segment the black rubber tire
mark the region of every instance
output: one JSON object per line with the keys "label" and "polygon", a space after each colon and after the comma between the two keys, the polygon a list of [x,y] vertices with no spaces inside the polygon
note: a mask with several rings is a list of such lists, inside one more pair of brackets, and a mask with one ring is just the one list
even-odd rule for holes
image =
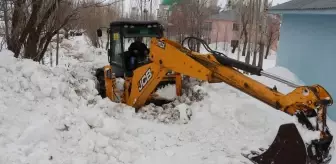
{"label": "black rubber tire", "polygon": [[96,87],[100,96],[103,98],[107,97],[106,96],[106,90],[105,83],[104,70],[103,68],[99,68],[98,70],[97,68],[95,75],[97,79],[98,83]]}

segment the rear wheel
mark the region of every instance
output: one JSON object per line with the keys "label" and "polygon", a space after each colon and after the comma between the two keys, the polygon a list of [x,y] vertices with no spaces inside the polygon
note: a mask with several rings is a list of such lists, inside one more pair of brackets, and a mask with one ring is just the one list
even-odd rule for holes
{"label": "rear wheel", "polygon": [[105,78],[104,75],[104,68],[99,68],[98,70],[97,68],[95,75],[97,79],[97,83],[96,87],[100,96],[103,98],[107,97],[106,96]]}

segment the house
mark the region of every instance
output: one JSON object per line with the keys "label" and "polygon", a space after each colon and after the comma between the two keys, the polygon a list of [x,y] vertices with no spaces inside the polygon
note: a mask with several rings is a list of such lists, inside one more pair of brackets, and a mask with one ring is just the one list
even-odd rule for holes
{"label": "house", "polygon": [[[238,29],[242,27],[239,24],[239,18],[237,13],[233,10],[226,10],[224,11],[223,11],[218,14],[210,16],[207,22],[211,24],[210,27],[209,42],[211,43],[222,42],[228,43],[232,45],[238,42],[239,38],[240,40],[241,33]],[[270,43],[270,47],[273,51],[277,51],[280,23],[280,19],[277,15],[269,14],[267,18],[267,34],[265,44]],[[253,31],[251,37],[254,38],[255,33]],[[248,27],[250,25],[247,25],[247,29]]]}
{"label": "house", "polygon": [[[165,29],[165,36],[170,39],[177,41],[182,41],[182,39],[191,33],[197,33],[196,31],[202,31],[201,34],[198,33],[203,39],[208,39],[203,37],[208,35],[208,31],[207,24],[201,23],[202,27],[197,26],[195,21],[192,17],[195,12],[186,12],[191,7],[187,3],[180,0],[163,0],[159,6],[158,13],[158,20],[164,25]],[[215,13],[220,9],[217,5],[218,0],[202,0],[198,1],[203,11],[205,9],[210,13]],[[198,21],[203,20],[208,17],[205,16],[196,20]],[[192,3],[193,6],[197,5],[197,3]],[[189,1],[192,2],[194,1]]]}
{"label": "house", "polygon": [[[294,0],[275,6],[269,9],[269,13],[281,14],[282,18],[282,22],[280,32],[281,33],[280,37],[279,46],[276,64],[287,68],[294,73],[307,85],[319,84],[326,88],[333,98],[336,99],[336,17],[336,1],[332,0]],[[328,114],[331,119],[336,120],[336,106],[332,105],[329,109]]]}
{"label": "house", "polygon": [[210,39],[210,43],[221,42],[230,43],[234,42],[239,39],[239,28],[237,14],[232,10],[226,10],[228,11],[223,11],[218,14],[214,15],[211,16],[207,21],[207,22],[211,23],[210,36],[209,34]]}

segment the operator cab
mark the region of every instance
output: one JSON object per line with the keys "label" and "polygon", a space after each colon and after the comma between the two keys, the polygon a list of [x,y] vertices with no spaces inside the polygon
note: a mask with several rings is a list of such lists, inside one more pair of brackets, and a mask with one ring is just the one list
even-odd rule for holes
{"label": "operator cab", "polygon": [[[142,65],[149,63],[149,47],[148,46],[152,37],[162,38],[163,34],[163,26],[159,22],[155,21],[116,21],[111,23],[107,31],[108,37],[108,60],[116,77],[122,77],[126,76],[128,77],[133,75],[133,70],[137,68]],[[98,37],[102,37],[102,30],[98,28],[97,33]]]}

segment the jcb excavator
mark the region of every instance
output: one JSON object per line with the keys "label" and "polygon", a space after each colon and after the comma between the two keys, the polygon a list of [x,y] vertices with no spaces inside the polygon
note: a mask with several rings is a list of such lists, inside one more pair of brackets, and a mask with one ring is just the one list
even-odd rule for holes
{"label": "jcb excavator", "polygon": [[[213,50],[208,46],[206,42],[198,38],[192,37],[185,38],[182,44],[173,41],[168,39],[163,36],[164,28],[159,22],[153,21],[116,21],[111,23],[107,31],[109,43],[108,54],[108,60],[110,64],[96,71],[96,75],[99,82],[99,92],[103,97],[107,97],[113,101],[123,103],[133,107],[139,111],[150,99],[155,98],[154,92],[158,85],[167,82],[174,82],[176,85],[176,92],[179,97],[182,93],[181,85],[184,76],[191,77],[211,83],[216,83],[223,82],[263,102],[276,109],[296,117],[300,123],[304,125],[307,129],[320,132],[320,138],[307,143],[304,142],[295,124],[285,124],[280,126],[278,133],[270,147],[264,153],[247,156],[253,163],[264,164],[322,164],[331,162],[332,152],[333,137],[326,124],[326,117],[327,107],[331,105],[333,101],[329,93],[320,85],[304,86],[299,86],[277,76],[266,72],[260,68],[232,59],[221,53]],[[134,53],[127,50],[124,46],[127,40],[136,37],[150,38],[149,53],[144,57],[138,57]],[[293,91],[287,94],[280,93],[275,87],[271,88],[243,74],[239,70],[255,75],[268,77],[294,87]],[[184,47],[185,43],[189,46],[192,41],[201,43],[209,53],[205,54],[198,53],[189,48]],[[125,81],[123,89],[116,87],[116,78],[123,78]],[[102,29],[97,29],[98,38],[102,36]]]}

